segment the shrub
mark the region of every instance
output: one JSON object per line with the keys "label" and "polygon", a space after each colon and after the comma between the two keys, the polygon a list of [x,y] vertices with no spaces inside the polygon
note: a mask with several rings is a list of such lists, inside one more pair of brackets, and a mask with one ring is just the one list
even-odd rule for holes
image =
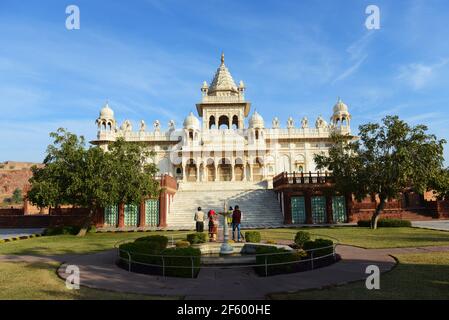
{"label": "shrub", "polygon": [[86,232],[92,233],[96,233],[97,231],[97,230],[95,225],[91,225],[88,229],[88,231]]}
{"label": "shrub", "polygon": [[261,239],[261,237],[260,232],[256,231],[249,231],[245,232],[245,240],[246,242],[255,243],[260,243]]}
{"label": "shrub", "polygon": [[180,240],[178,241],[177,241],[175,245],[176,245],[177,248],[183,248],[190,247],[190,242],[185,240]]}
{"label": "shrub", "polygon": [[[180,277],[184,277],[188,278],[192,277],[192,262],[193,264],[193,277],[196,277],[198,274],[200,269],[201,255],[201,251],[197,248],[188,247],[186,248],[170,248],[166,249],[161,253],[168,256],[164,258],[165,266],[167,267],[165,270],[165,275],[169,276]],[[177,267],[183,267],[181,268],[175,268]]]}
{"label": "shrub", "polygon": [[160,251],[166,248],[167,248],[168,243],[168,239],[166,236],[158,235],[152,235],[150,236],[142,237],[135,240],[135,242],[143,242],[150,246],[152,248],[156,250]]}
{"label": "shrub", "polygon": [[207,240],[207,235],[206,233],[202,233],[198,232],[196,233],[188,234],[187,236],[187,240],[191,245],[196,244],[205,243]]}
{"label": "shrub", "polygon": [[[333,242],[332,240],[317,238],[319,239],[317,239],[313,241],[306,241],[303,246],[304,251],[313,250],[313,256],[314,258],[324,256],[333,253]],[[309,257],[311,254],[311,252],[308,252]],[[324,248],[322,249],[320,251],[320,248]],[[319,250],[314,250],[314,249],[318,249]]]}
{"label": "shrub", "polygon": [[296,235],[294,240],[295,244],[297,244],[299,248],[302,248],[305,242],[310,241],[310,233],[305,231],[298,231]]}
{"label": "shrub", "polygon": [[76,235],[80,231],[80,227],[76,226],[66,226],[64,227],[52,227],[48,228],[44,231],[44,235],[46,236],[65,235]]}
{"label": "shrub", "polygon": [[[405,220],[389,218],[384,218],[386,219],[379,219],[378,222],[377,226],[380,227],[411,227],[411,223],[409,220]],[[359,220],[356,224],[360,227],[370,227],[371,225],[371,221],[369,220]]]}
{"label": "shrub", "polygon": [[164,275],[164,265],[165,267],[165,276],[182,277],[192,278],[192,261],[193,263],[193,276],[196,277],[200,269],[201,252],[199,249],[190,247],[184,248],[170,248],[159,251],[152,248],[148,245],[155,242],[139,241],[140,242],[126,243],[119,246],[120,252],[120,256],[122,259],[122,265],[125,265],[128,269],[128,260],[130,255],[132,262],[131,270],[137,270],[137,272],[142,272],[151,274]]}
{"label": "shrub", "polygon": [[256,248],[256,264],[264,265],[265,263],[270,264],[283,263],[292,262],[292,263],[269,266],[266,269],[265,266],[255,267],[255,270],[258,275],[265,276],[266,274],[271,275],[289,273],[295,272],[299,271],[299,263],[294,263],[300,261],[303,256],[307,255],[302,251],[298,251],[294,250],[290,251],[285,249],[279,248],[272,246],[261,246]]}

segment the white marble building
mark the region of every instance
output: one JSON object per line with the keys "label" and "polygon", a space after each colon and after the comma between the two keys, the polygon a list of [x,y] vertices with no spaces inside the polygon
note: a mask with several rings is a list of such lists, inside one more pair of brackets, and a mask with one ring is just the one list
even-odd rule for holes
{"label": "white marble building", "polygon": [[[282,126],[279,119],[275,118],[268,124],[258,112],[251,112],[251,103],[245,99],[245,86],[242,80],[237,86],[224,62],[224,54],[210,85],[205,81],[201,87],[202,99],[196,106],[198,115],[191,113],[185,118],[182,128],[176,128],[173,120],[169,122],[167,130],[163,130],[159,121],[154,119],[153,128],[148,128],[144,121],[133,126],[128,119],[119,127],[115,118],[113,110],[106,104],[101,110],[97,120],[98,132],[97,139],[91,143],[107,148],[108,143],[122,136],[126,141],[143,143],[155,152],[155,158],[148,160],[156,162],[161,173],[168,173],[184,183],[197,182],[240,181],[256,182],[269,179],[282,172],[316,171],[313,155],[327,150],[330,143],[330,133],[335,130],[344,134],[350,134],[350,124],[351,116],[346,105],[339,98],[333,109],[329,124],[320,116],[310,122],[306,117],[297,120],[293,115],[286,120],[286,126]],[[244,125],[247,119],[248,126]]]}

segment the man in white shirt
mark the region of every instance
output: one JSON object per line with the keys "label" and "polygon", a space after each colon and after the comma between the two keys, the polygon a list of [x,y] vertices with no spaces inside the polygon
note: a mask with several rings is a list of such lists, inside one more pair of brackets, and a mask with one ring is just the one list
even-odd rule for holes
{"label": "man in white shirt", "polygon": [[194,219],[196,223],[196,231],[199,232],[203,232],[204,230],[204,223],[205,215],[201,208],[202,207],[198,207],[198,209],[196,213],[195,214]]}

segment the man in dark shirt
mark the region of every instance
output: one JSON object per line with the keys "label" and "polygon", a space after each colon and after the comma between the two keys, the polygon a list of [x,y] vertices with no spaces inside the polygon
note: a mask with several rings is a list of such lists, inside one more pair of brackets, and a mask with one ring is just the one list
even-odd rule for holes
{"label": "man in dark shirt", "polygon": [[235,240],[235,232],[237,229],[238,238],[238,242],[240,242],[240,227],[242,215],[241,210],[240,212],[239,207],[240,206],[236,205],[232,215],[232,239]]}

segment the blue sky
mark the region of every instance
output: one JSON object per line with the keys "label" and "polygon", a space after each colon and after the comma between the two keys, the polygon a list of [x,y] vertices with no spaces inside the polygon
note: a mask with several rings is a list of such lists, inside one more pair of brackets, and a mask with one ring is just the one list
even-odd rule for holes
{"label": "blue sky", "polygon": [[[200,99],[200,88],[204,80],[210,81],[219,63],[221,51],[225,51],[226,63],[236,81],[243,80],[247,86],[246,97],[270,125],[273,116],[278,116],[284,126],[288,117],[293,116],[297,125],[304,115],[313,121],[320,114],[328,119],[338,95],[348,104],[353,117],[352,127],[356,133],[358,124],[379,120],[387,114],[396,114],[413,124],[424,123],[440,138],[449,139],[449,23],[449,3],[444,0],[349,1],[345,0],[276,1],[224,0],[199,1],[151,0],[116,1],[84,0],[62,1],[0,0],[0,160],[42,161],[46,147],[51,142],[47,134],[61,126],[92,139],[96,133],[95,119],[107,99],[120,124],[128,118],[136,124],[143,118],[149,125],[158,118],[165,128],[169,119],[175,119],[178,127]],[[366,30],[365,25],[365,7],[370,4],[379,5],[381,16],[381,30]],[[81,29],[69,31],[65,27],[66,5],[76,4],[81,10]],[[449,159],[449,149],[444,154]]]}

